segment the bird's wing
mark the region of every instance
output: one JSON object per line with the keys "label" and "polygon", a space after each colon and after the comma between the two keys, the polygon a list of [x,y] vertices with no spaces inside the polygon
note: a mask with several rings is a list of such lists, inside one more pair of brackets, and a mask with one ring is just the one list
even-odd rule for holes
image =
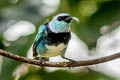
{"label": "bird's wing", "polygon": [[33,46],[33,56],[36,56],[37,55],[36,48],[37,46],[43,38],[46,28],[46,26],[44,25],[42,26],[41,26],[39,31],[34,41]]}

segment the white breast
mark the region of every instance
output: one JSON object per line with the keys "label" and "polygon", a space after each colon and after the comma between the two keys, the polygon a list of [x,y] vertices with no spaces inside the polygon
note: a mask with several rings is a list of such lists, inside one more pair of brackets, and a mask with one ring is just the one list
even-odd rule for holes
{"label": "white breast", "polygon": [[56,46],[52,46],[46,45],[46,47],[48,50],[45,54],[44,52],[44,57],[51,57],[60,55],[61,51],[67,46],[62,43]]}

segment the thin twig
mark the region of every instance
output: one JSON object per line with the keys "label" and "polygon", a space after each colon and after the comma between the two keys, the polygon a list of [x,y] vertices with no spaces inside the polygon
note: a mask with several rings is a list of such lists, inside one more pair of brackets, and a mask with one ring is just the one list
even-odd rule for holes
{"label": "thin twig", "polygon": [[40,67],[40,64],[43,66],[50,67],[74,67],[85,66],[97,64],[102,63],[113,60],[119,58],[120,58],[120,53],[118,53],[108,56],[95,59],[88,60],[84,61],[76,61],[76,63],[74,63],[74,65],[70,62],[47,62],[47,61],[43,63],[42,62],[42,65],[39,60],[30,59],[22,56],[15,55],[9,52],[2,50],[0,50],[0,55],[1,55],[5,57],[9,57],[7,58],[13,59],[17,61],[26,63],[30,64],[39,65]]}

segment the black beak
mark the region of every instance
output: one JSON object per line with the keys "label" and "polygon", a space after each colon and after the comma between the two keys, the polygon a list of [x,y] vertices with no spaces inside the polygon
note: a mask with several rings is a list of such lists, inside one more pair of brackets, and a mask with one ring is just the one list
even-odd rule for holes
{"label": "black beak", "polygon": [[63,20],[68,23],[70,23],[72,19],[70,16],[67,17]]}

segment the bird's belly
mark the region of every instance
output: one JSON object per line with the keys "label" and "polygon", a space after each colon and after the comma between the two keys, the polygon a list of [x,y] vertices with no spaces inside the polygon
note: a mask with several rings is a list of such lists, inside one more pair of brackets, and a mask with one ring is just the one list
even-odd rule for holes
{"label": "bird's belly", "polygon": [[54,45],[46,45],[46,48],[49,50],[44,53],[44,57],[52,57],[60,55],[60,54],[64,49],[66,46],[66,45],[62,43],[56,46]]}

